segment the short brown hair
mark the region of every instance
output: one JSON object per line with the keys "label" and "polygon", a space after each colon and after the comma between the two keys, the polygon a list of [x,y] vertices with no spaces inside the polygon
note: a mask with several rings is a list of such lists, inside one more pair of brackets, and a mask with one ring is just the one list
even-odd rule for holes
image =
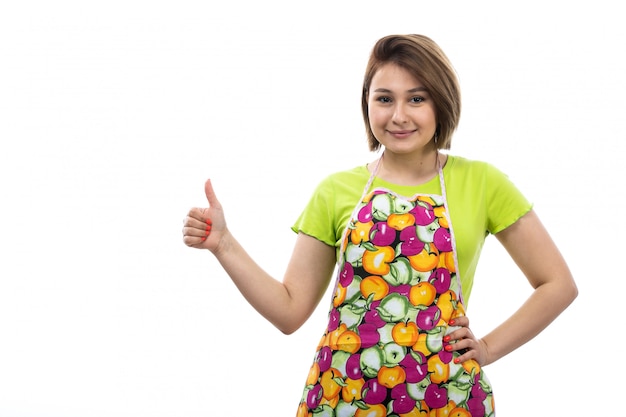
{"label": "short brown hair", "polygon": [[459,123],[461,107],[460,89],[456,73],[449,60],[439,46],[431,39],[423,35],[410,34],[408,35],[391,35],[384,37],[377,41],[373,48],[367,65],[363,83],[362,98],[362,112],[366,129],[368,144],[371,151],[377,151],[381,145],[374,135],[370,125],[368,106],[368,94],[372,79],[380,67],[388,63],[392,63],[405,69],[424,84],[434,102],[437,121],[437,149],[450,149],[452,135]]}

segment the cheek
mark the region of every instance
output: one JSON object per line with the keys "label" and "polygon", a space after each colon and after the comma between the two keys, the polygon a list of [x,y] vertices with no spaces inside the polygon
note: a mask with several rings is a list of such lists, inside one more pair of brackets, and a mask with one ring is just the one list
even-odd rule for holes
{"label": "cheek", "polygon": [[385,125],[388,119],[386,112],[380,110],[375,108],[369,108],[369,119],[372,130],[380,129],[381,127]]}

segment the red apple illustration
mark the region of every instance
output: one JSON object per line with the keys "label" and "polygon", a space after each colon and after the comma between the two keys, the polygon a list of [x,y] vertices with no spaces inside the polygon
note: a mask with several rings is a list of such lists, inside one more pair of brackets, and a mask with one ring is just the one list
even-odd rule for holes
{"label": "red apple illustration", "polygon": [[329,320],[327,330],[330,332],[337,329],[339,325],[340,312],[337,308],[333,308],[329,313]]}
{"label": "red apple illustration", "polygon": [[376,223],[375,223],[370,232],[370,242],[377,246],[388,246],[395,242],[397,230],[389,226],[386,222],[381,221]]}
{"label": "red apple illustration", "polygon": [[446,388],[445,388],[433,383],[431,383],[426,389],[424,399],[426,403],[431,409],[435,408],[441,408],[445,406],[448,402],[447,392]]}
{"label": "red apple illustration", "polygon": [[354,270],[352,264],[345,262],[339,275],[339,280],[340,284],[344,287],[348,287],[351,283],[354,277]]}
{"label": "red apple illustration", "polygon": [[406,379],[406,383],[416,383],[422,381],[428,374],[428,367],[425,355],[418,351],[411,351],[410,354],[406,355],[399,364],[405,369]]}
{"label": "red apple illustration", "polygon": [[377,330],[378,329],[376,325],[372,323],[364,323],[358,326],[358,331],[361,341],[361,348],[368,348],[376,345],[380,340],[380,335]]}
{"label": "red apple illustration", "polygon": [[321,385],[317,384],[308,389],[306,402],[309,409],[313,409],[317,408],[320,404],[322,397],[323,393]]}
{"label": "red apple illustration", "polygon": [[401,242],[400,245],[400,253],[406,256],[410,256],[419,254],[424,248],[424,243],[417,236],[416,228],[413,226],[404,228],[400,233],[399,236]]}
{"label": "red apple illustration", "polygon": [[373,202],[370,200],[367,204],[360,209],[357,215],[357,220],[362,223],[367,223],[372,220],[373,216],[372,211]]}
{"label": "red apple illustration", "polygon": [[450,271],[445,268],[438,268],[433,271],[428,281],[435,287],[437,294],[442,294],[450,289],[451,281],[451,276]]}
{"label": "red apple illustration", "polygon": [[320,372],[323,372],[327,370],[331,367],[332,359],[332,349],[328,346],[322,346],[318,352],[317,357],[317,361],[320,368]]}
{"label": "red apple illustration", "polygon": [[392,402],[392,408],[393,412],[400,414],[406,414],[410,412],[414,409],[416,405],[416,401],[410,397],[407,391],[407,384],[398,384],[392,388],[391,392]]}
{"label": "red apple illustration", "polygon": [[386,323],[380,316],[378,312],[377,308],[380,304],[380,300],[374,301],[369,305],[369,310],[365,313],[364,320],[365,323],[373,324],[378,328],[383,327]]}
{"label": "red apple illustration", "polygon": [[386,399],[387,395],[387,388],[378,382],[377,379],[370,379],[364,384],[362,391],[362,399],[368,404],[380,404]]}
{"label": "red apple illustration", "polygon": [[450,252],[452,249],[452,241],[450,231],[443,227],[439,227],[434,233],[433,238],[433,242],[437,248],[441,252]]}
{"label": "red apple illustration", "polygon": [[417,201],[415,207],[408,212],[412,213],[414,215],[417,225],[421,225],[423,226],[431,224],[436,218],[433,208],[430,204],[421,201]]}
{"label": "red apple illustration", "polygon": [[345,373],[346,377],[351,378],[349,379],[357,380],[363,377],[363,373],[361,369],[360,362],[360,354],[358,353],[353,354],[347,359],[346,364]]}
{"label": "red apple illustration", "polygon": [[434,329],[439,321],[441,314],[440,309],[436,305],[432,305],[424,309],[419,311],[416,321],[419,328],[423,330],[428,331]]}

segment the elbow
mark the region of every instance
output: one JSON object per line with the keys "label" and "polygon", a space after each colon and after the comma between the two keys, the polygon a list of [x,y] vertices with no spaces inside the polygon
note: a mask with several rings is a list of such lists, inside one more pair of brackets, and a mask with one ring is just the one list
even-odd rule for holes
{"label": "elbow", "polygon": [[298,329],[296,328],[278,328],[283,334],[288,336],[289,335],[293,334]]}
{"label": "elbow", "polygon": [[301,327],[303,323],[294,321],[286,321],[284,322],[278,323],[274,323],[274,325],[279,331],[285,335],[290,335],[294,333]]}
{"label": "elbow", "polygon": [[569,289],[570,303],[570,304],[578,297],[579,293],[578,288],[574,281],[572,279],[571,284]]}
{"label": "elbow", "polygon": [[558,296],[562,301],[564,305],[564,308],[567,308],[577,297],[579,293],[577,286],[574,281],[570,275],[569,279],[565,280],[559,285],[558,290]]}

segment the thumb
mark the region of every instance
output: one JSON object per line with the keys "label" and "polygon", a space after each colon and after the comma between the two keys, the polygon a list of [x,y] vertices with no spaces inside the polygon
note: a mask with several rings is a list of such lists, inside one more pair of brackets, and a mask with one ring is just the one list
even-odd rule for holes
{"label": "thumb", "polygon": [[220,204],[216,196],[212,186],[211,181],[209,178],[205,183],[205,194],[208,201],[210,207],[220,208]]}

